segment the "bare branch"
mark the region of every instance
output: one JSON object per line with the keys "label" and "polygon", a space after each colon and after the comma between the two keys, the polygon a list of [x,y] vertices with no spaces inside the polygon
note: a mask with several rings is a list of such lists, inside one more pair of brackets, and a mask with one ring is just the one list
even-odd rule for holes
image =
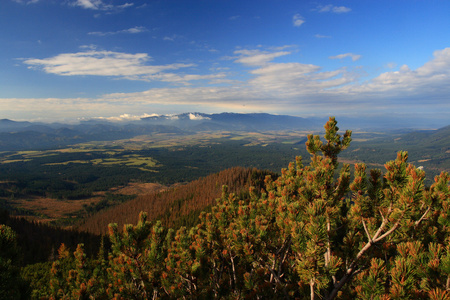
{"label": "bare branch", "polygon": [[430,205],[425,212],[421,217],[420,219],[415,222],[415,224],[414,228],[416,228],[425,218],[428,213],[431,209]]}
{"label": "bare branch", "polygon": [[[327,299],[334,299],[341,288],[356,274],[362,270],[361,268],[355,270],[361,257],[376,243],[383,239],[394,232],[399,226],[404,214],[404,211],[395,224],[388,231],[383,234],[381,234],[386,226],[388,222],[388,217],[392,211],[392,202],[387,214],[379,228],[373,238],[371,239],[369,234],[369,242],[360,250],[339,282],[337,283]],[[366,233],[368,232],[366,229],[365,223],[363,221],[363,226],[365,227]]]}
{"label": "bare branch", "polygon": [[230,253],[230,258],[232,267],[233,277],[234,284],[237,284],[236,270],[235,269],[234,258],[231,253],[231,250]]}
{"label": "bare branch", "polygon": [[372,239],[368,230],[364,219],[362,219],[362,223],[365,231],[369,240],[369,242],[372,242]]}
{"label": "bare branch", "polygon": [[379,237],[375,239],[374,240],[375,243],[381,240],[386,237],[392,233],[397,229],[400,224],[400,222],[403,218],[404,214],[404,212],[403,212],[397,221],[392,228]]}
{"label": "bare branch", "polygon": [[385,217],[381,214],[383,218],[382,224],[381,224],[379,228],[375,234],[372,239],[374,240],[378,238],[378,237],[383,231],[388,222],[388,218],[392,212],[392,202],[391,202],[387,213]]}
{"label": "bare branch", "polygon": [[382,218],[383,223],[385,220],[385,218],[380,208],[379,211],[379,212]]}

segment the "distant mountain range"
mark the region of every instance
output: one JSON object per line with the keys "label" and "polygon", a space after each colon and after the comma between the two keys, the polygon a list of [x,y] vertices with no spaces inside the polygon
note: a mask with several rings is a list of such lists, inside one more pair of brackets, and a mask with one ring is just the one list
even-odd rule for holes
{"label": "distant mountain range", "polygon": [[[322,130],[328,118],[304,118],[285,115],[275,115],[263,113],[243,114],[235,113],[206,114],[197,112],[172,115],[163,115],[147,117],[136,121],[111,122],[101,119],[93,119],[75,124],[24,122],[19,122],[6,119],[0,120],[0,151],[43,149],[59,147],[90,141],[103,141],[130,138],[141,135],[151,135],[156,133],[187,134],[205,131],[252,131],[305,130]],[[369,122],[363,118],[337,118],[340,128],[356,130],[362,129],[383,130],[398,128],[394,126],[389,127],[390,122]]]}
{"label": "distant mountain range", "polygon": [[243,114],[227,113],[217,114],[185,113],[176,115],[165,115],[149,117],[136,121],[112,122],[99,119],[94,119],[83,121],[76,125],[56,123],[18,122],[6,119],[0,120],[0,151],[43,149],[58,147],[63,147],[68,145],[90,141],[104,141],[130,138],[141,135],[151,135],[156,133],[187,134],[204,131],[216,131],[221,130],[246,131],[287,130],[291,129],[302,130],[310,130],[319,129],[324,124],[324,120],[312,119],[307,119],[296,117],[265,114]]}
{"label": "distant mountain range", "polygon": [[[286,115],[276,115],[264,113],[253,113],[247,114],[233,113],[208,114],[195,112],[197,113],[187,113],[172,115],[162,115],[143,118],[140,120],[153,124],[158,124],[171,125],[196,131],[208,130],[233,130],[256,131],[281,130],[323,130],[323,125],[328,121],[328,117],[309,117],[305,118]],[[449,124],[438,121],[433,123],[421,121],[416,119],[397,117],[381,117],[354,116],[350,117],[346,116],[336,116],[340,129],[363,130],[374,131],[378,130],[389,131],[411,131],[412,129],[439,128]]]}
{"label": "distant mountain range", "polygon": [[323,119],[313,118],[304,118],[285,115],[275,115],[263,113],[242,114],[238,113],[225,113],[215,114],[193,113],[182,113],[184,114],[153,116],[140,119],[149,124],[155,124],[170,125],[174,126],[192,131],[236,130],[239,131],[258,131],[281,130],[315,130],[320,128],[324,125]]}

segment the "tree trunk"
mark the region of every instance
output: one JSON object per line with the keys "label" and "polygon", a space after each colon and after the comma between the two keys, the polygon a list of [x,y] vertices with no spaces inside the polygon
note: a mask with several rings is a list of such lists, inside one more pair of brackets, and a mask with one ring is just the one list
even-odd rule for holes
{"label": "tree trunk", "polygon": [[310,298],[311,300],[315,300],[315,295],[314,286],[315,284],[314,279],[311,279],[310,282]]}

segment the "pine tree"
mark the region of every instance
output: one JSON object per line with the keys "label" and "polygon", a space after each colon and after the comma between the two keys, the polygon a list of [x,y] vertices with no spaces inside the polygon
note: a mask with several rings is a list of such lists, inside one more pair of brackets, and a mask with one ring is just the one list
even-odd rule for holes
{"label": "pine tree", "polygon": [[19,259],[20,259],[19,255],[20,251],[17,245],[17,240],[16,233],[8,226],[0,224],[0,299],[20,299],[26,297],[24,290],[26,286],[20,276]]}
{"label": "pine tree", "polygon": [[139,215],[139,223],[135,226],[129,224],[124,226],[123,233],[119,233],[116,224],[111,224],[109,228],[112,247],[112,251],[109,258],[111,278],[113,283],[109,290],[109,294],[119,299],[146,299],[158,297],[161,293],[160,275],[162,271],[163,264],[163,260],[166,254],[164,249],[165,233],[159,221],[153,225],[147,221],[147,216],[144,212]]}

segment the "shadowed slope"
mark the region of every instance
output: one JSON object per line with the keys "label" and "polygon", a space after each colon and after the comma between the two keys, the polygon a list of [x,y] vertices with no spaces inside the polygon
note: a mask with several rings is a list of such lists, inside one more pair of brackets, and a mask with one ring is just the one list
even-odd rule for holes
{"label": "shadowed slope", "polygon": [[[220,197],[222,192],[222,186],[227,185],[229,191],[245,197],[250,186],[255,186],[258,190],[262,187],[265,176],[270,172],[250,168],[234,167],[199,179],[182,186],[175,187],[163,192],[139,196],[135,199],[112,208],[98,213],[86,219],[84,223],[79,226],[79,230],[100,234],[106,234],[110,223],[116,223],[120,226],[134,222],[141,211],[147,211],[150,220],[155,220],[160,219],[166,227],[192,226],[197,223],[199,213],[215,203],[216,199]],[[277,176],[271,173],[273,178]]]}

